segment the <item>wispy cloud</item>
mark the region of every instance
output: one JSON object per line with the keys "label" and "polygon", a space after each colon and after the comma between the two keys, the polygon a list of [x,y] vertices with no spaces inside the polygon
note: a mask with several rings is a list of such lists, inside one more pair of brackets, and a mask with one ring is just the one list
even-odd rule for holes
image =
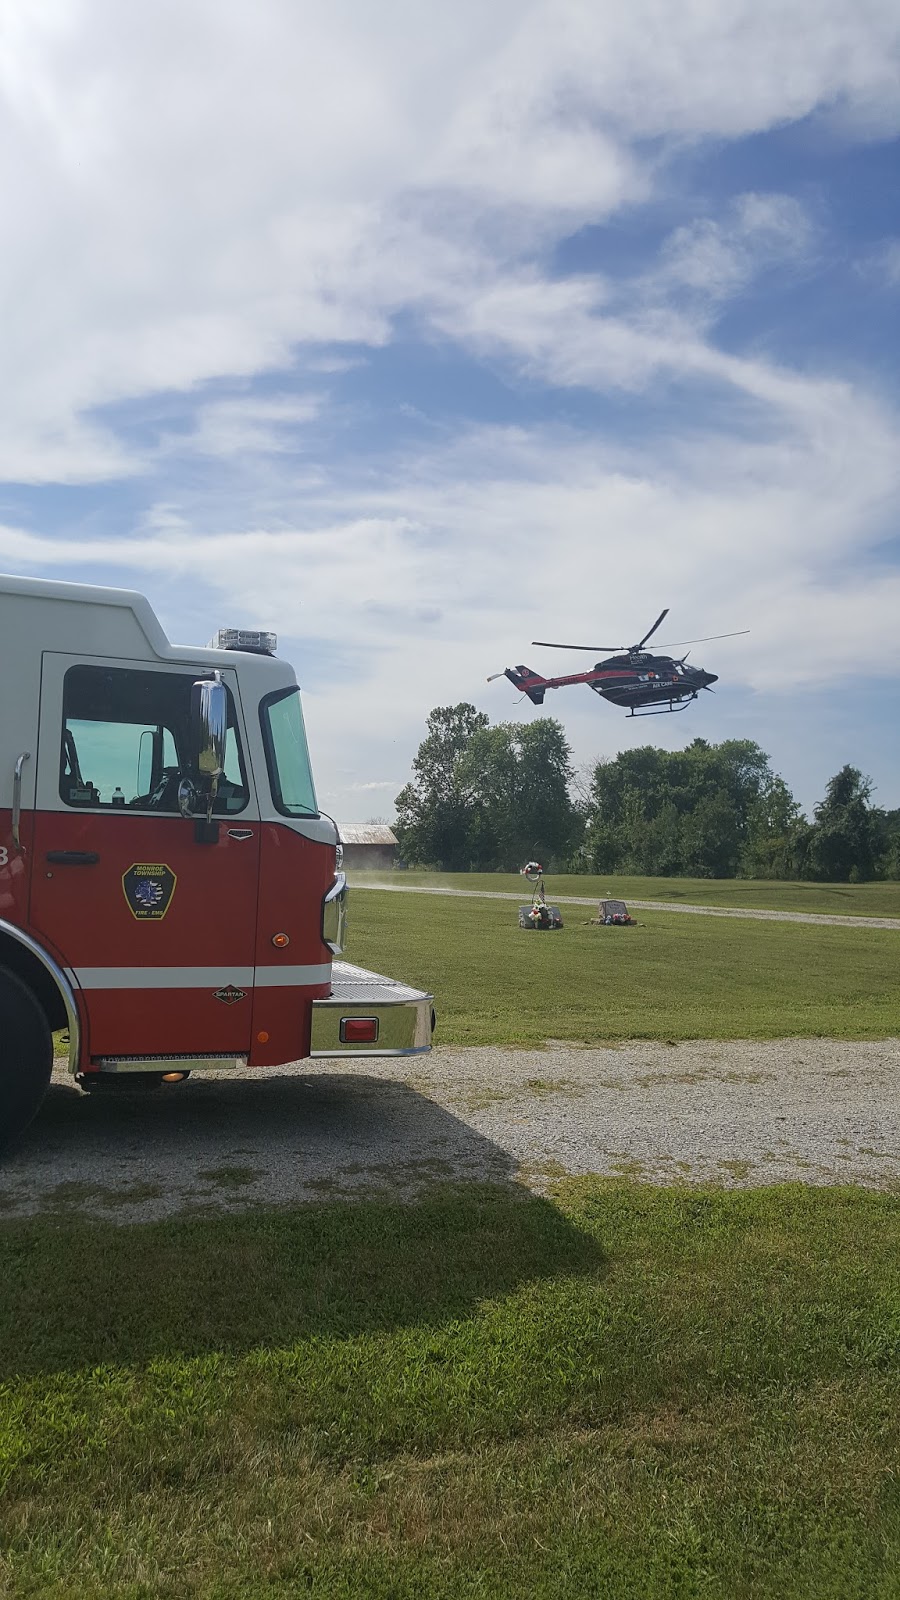
{"label": "wispy cloud", "polygon": [[[404,769],[429,705],[466,696],[501,714],[520,715],[486,673],[528,656],[534,633],[585,639],[638,628],[668,602],[678,638],[752,625],[752,637],[715,646],[730,685],[766,698],[896,673],[897,568],[888,545],[897,503],[900,426],[888,385],[818,345],[799,363],[764,334],[735,335],[734,309],[819,271],[834,223],[822,194],[744,162],[733,188],[683,178],[696,154],[802,121],[809,138],[826,122],[835,140],[879,138],[900,126],[900,11],[888,0],[698,0],[688,8],[588,0],[461,0],[453,9],[314,5],[306,0],[164,0],[138,11],[109,0],[9,1],[0,71],[0,288],[11,311],[0,329],[0,477],[6,481],[0,559],[11,568],[139,582],[157,596],[171,628],[209,637],[208,612],[277,626],[301,664],[321,766],[351,794]],[[897,240],[846,251],[866,263],[872,295],[900,283]],[[596,711],[588,694],[564,710],[580,759],[596,752]],[[400,369],[411,349],[410,370],[434,362],[433,390],[423,396]],[[728,727],[726,695],[704,706],[705,731]],[[647,225],[634,259],[615,252],[636,220]],[[559,266],[574,239],[576,270]]]}
{"label": "wispy cloud", "polygon": [[664,244],[658,269],[647,280],[649,288],[665,295],[680,289],[693,291],[713,302],[728,300],[745,289],[759,274],[776,266],[796,266],[807,259],[814,236],[814,226],[806,208],[790,195],[746,193],[733,199],[723,219],[703,218],[675,229]]}
{"label": "wispy cloud", "polygon": [[[137,15],[110,0],[73,0],[40,11],[20,0],[8,6],[0,88],[0,174],[6,199],[0,220],[0,284],[8,316],[0,339],[2,469],[9,478],[81,481],[118,475],[139,463],[89,417],[92,409],[132,397],[289,367],[298,342],[384,342],[398,309],[476,288],[485,270],[507,273],[524,252],[648,197],[659,166],[643,155],[644,141],[739,136],[834,106],[866,126],[898,121],[897,67],[900,13],[888,3],[797,0],[790,6],[714,0],[666,12],[649,0],[625,8],[577,0],[481,5],[463,0],[450,17],[352,3],[329,11],[284,0],[258,0],[251,15],[238,0],[168,0]],[[678,246],[683,271],[727,276],[727,242],[696,236]]]}
{"label": "wispy cloud", "polygon": [[894,288],[900,286],[900,237],[887,240],[870,252],[860,263],[860,269],[865,276]]}
{"label": "wispy cloud", "polygon": [[316,418],[321,409],[321,398],[314,395],[285,395],[273,397],[250,396],[219,400],[200,406],[195,413],[195,424],[190,433],[164,438],[164,448],[197,455],[234,458],[247,456],[289,453],[300,448],[303,426]]}

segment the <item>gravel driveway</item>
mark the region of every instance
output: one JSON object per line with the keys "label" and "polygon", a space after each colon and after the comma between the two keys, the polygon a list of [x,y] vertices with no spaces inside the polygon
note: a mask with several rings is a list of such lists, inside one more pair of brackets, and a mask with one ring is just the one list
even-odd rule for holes
{"label": "gravel driveway", "polygon": [[20,1146],[0,1163],[0,1215],[71,1212],[132,1222],[190,1210],[233,1209],[372,1193],[413,1197],[436,1181],[522,1182],[538,1190],[563,1173],[627,1174],[662,1182],[752,1185],[794,1178],[813,1183],[856,1182],[884,1188],[900,1182],[900,1040],[858,1043],[795,1040],[631,1044],[602,1050],[550,1042],[543,1050],[436,1048],[428,1058],[311,1064],[243,1075],[209,1075],[158,1091],[86,1097],[58,1070],[41,1112]]}

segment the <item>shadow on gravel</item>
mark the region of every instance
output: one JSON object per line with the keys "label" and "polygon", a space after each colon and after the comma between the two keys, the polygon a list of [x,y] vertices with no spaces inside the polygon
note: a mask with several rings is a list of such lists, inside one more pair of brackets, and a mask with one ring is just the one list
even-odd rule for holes
{"label": "shadow on gravel", "polygon": [[[514,1166],[507,1152],[403,1081],[359,1073],[318,1071],[202,1080],[150,1090],[102,1091],[85,1097],[70,1083],[53,1083],[38,1115],[21,1142],[0,1161],[0,1213],[17,1211],[16,1196],[28,1197],[31,1209],[70,1209],[93,1194],[102,1207],[126,1206],[133,1189],[153,1191],[147,1198],[181,1196],[187,1201],[217,1203],[242,1186],[281,1203],[359,1194],[392,1193],[415,1185],[415,1180],[510,1182]],[[176,1207],[148,1207],[147,1219]]]}
{"label": "shadow on gravel", "polygon": [[[284,1348],[309,1335],[346,1336],[404,1326],[441,1326],[532,1279],[602,1271],[603,1253],[551,1204],[516,1185],[507,1153],[407,1085],[379,1079],[325,1074],[185,1085],[194,1092],[82,1100],[66,1087],[55,1086],[19,1153],[0,1168],[0,1185],[42,1182],[49,1197],[44,1215],[0,1221],[0,1381],[17,1374],[145,1362],[154,1358]],[[251,1189],[252,1209],[195,1211],[126,1226],[77,1214],[54,1203],[62,1186],[77,1195],[129,1184],[121,1156],[137,1144],[153,1192],[190,1166],[195,1181]],[[417,1200],[401,1199],[389,1187],[393,1169],[420,1171],[429,1181]],[[267,1204],[258,1159],[263,1149],[287,1199]],[[222,1165],[222,1126],[239,1150],[230,1165]],[[382,1193],[371,1199],[371,1178],[382,1181]]]}

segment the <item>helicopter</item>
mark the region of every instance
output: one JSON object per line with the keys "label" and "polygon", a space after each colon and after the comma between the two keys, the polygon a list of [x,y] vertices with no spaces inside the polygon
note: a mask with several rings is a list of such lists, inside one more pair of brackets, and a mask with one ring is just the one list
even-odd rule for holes
{"label": "helicopter", "polygon": [[[610,703],[627,709],[630,716],[662,714],[686,709],[702,689],[709,690],[719,677],[698,667],[687,665],[687,656],[680,658],[646,652],[644,647],[669,613],[665,607],[646,634],[635,644],[628,646],[588,646],[532,641],[538,647],[589,651],[596,654],[608,650],[615,652],[582,673],[546,678],[527,666],[521,665],[490,676],[488,683],[504,675],[536,705],[542,704],[547,690],[583,683]],[[664,648],[673,648],[746,633],[751,630],[739,630],[735,633],[677,642]]]}

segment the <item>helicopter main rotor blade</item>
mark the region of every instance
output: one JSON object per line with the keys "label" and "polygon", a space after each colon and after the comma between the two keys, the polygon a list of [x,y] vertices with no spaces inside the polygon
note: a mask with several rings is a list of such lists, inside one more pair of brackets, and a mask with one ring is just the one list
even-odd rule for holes
{"label": "helicopter main rotor blade", "polygon": [[722,638],[733,637],[747,634],[752,630],[746,629],[714,636],[706,636],[700,639],[694,639],[686,641],[676,641],[658,645],[657,648],[662,649],[669,649],[700,642],[708,642]]}
{"label": "helicopter main rotor blade", "polygon": [[[637,645],[599,646],[586,646],[560,642],[540,641],[530,641],[536,647],[576,650],[599,654],[604,652],[615,653],[631,653],[639,651],[652,635],[668,613],[668,607],[656,621],[648,634]],[[685,641],[677,641],[657,645],[656,649],[670,649],[701,642],[708,642],[724,638],[741,636],[747,634],[752,630],[746,629]]]}
{"label": "helicopter main rotor blade", "polygon": [[544,641],[530,641],[533,645],[550,648],[579,650],[594,653],[628,651],[628,646],[587,646]]}
{"label": "helicopter main rotor blade", "polygon": [[669,609],[668,607],[663,610],[650,629],[637,644],[631,647],[632,650],[637,651],[641,650],[646,642],[653,634],[668,614]]}

